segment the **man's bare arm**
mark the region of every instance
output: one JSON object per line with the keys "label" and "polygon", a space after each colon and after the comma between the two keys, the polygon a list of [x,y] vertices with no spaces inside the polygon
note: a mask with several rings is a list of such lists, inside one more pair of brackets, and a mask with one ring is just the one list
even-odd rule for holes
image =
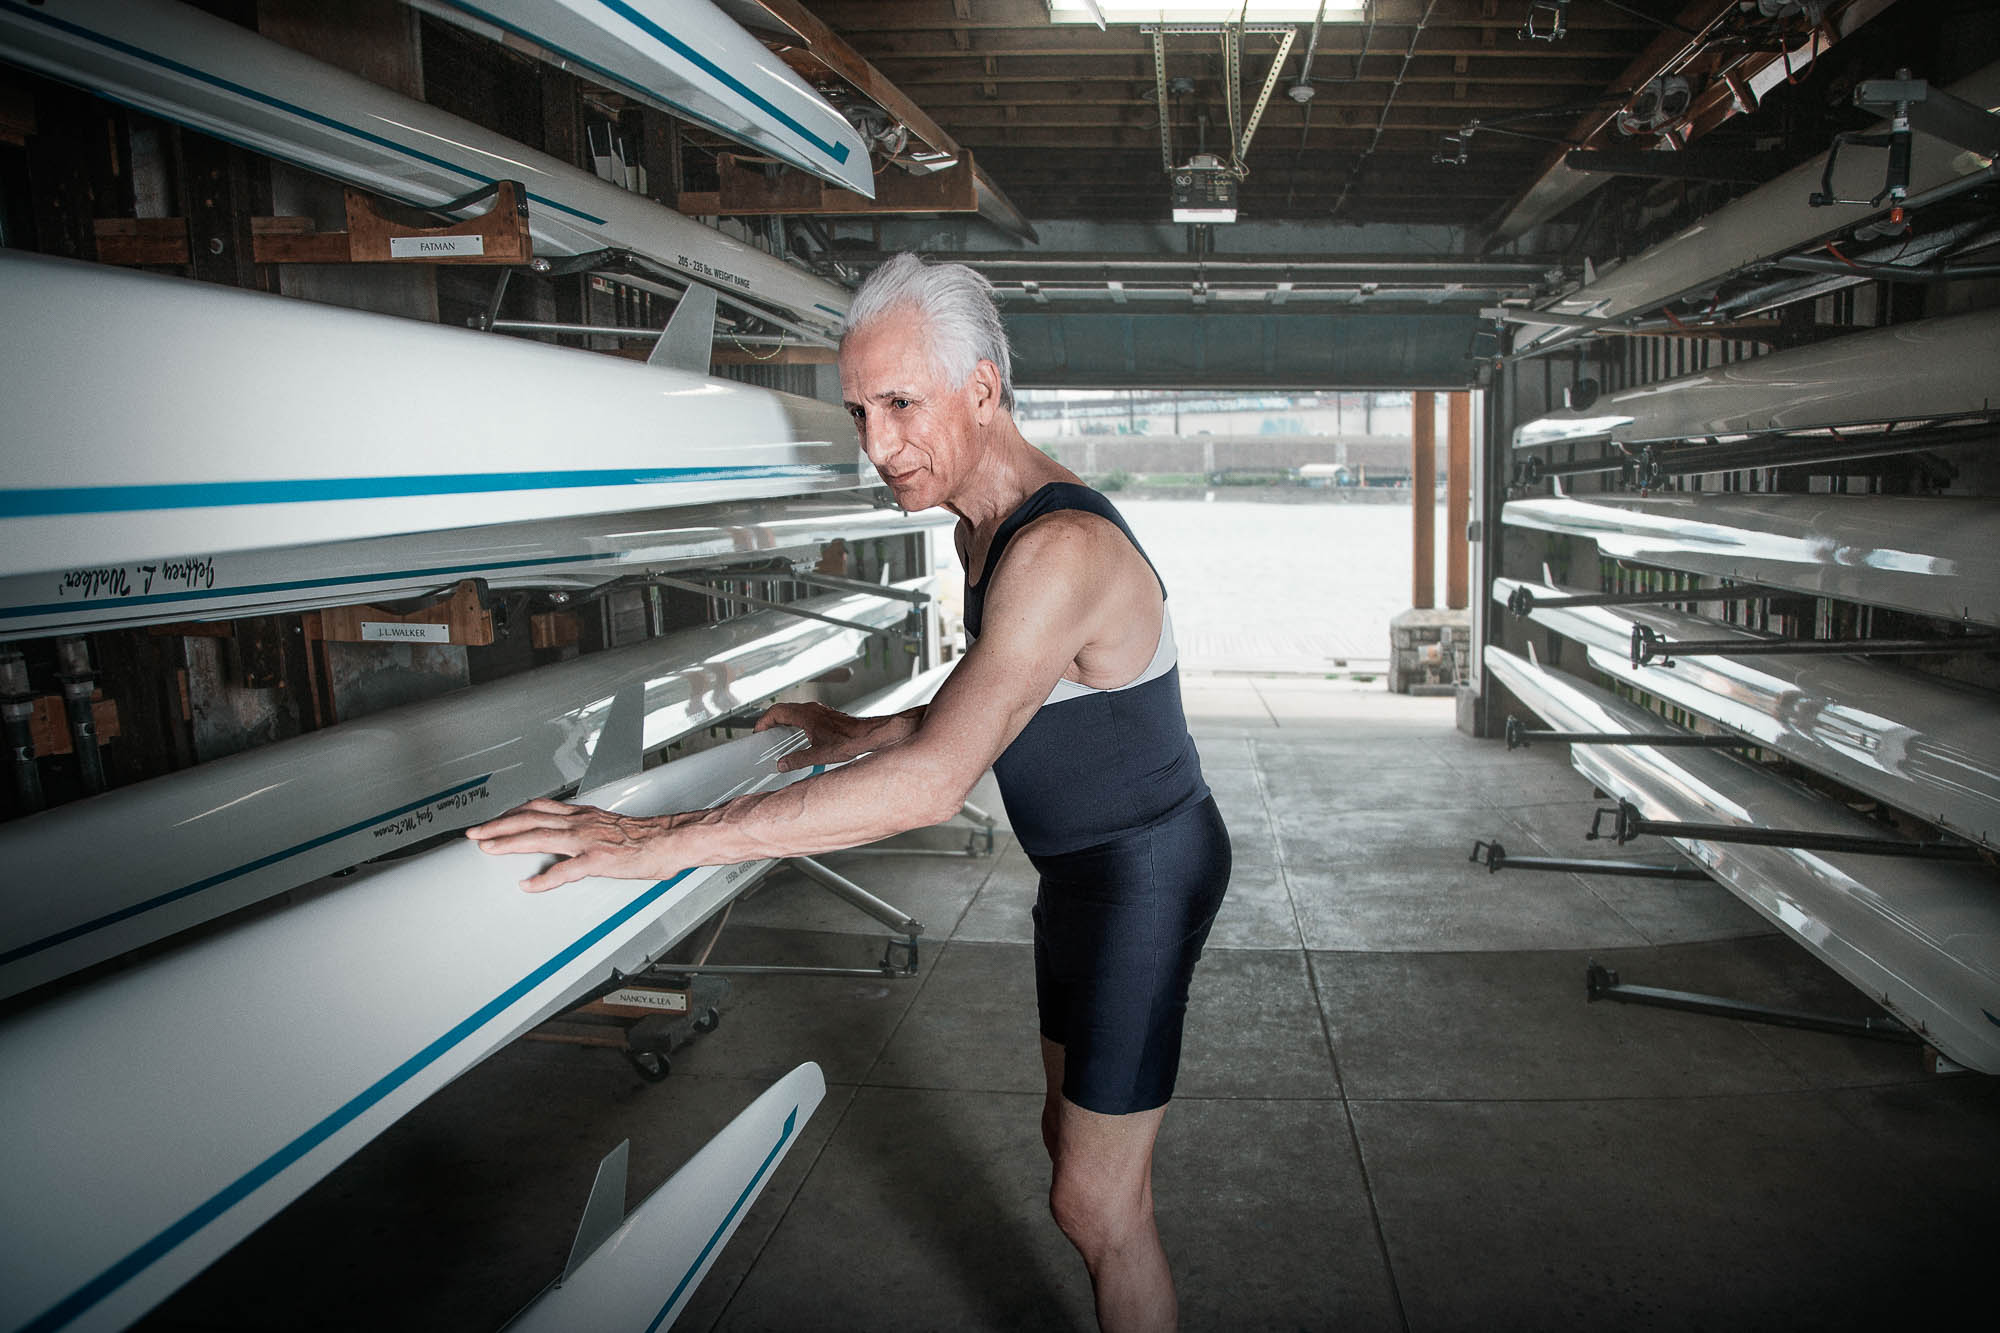
{"label": "man's bare arm", "polygon": [[534,892],[591,875],[663,878],[687,867],[827,852],[941,822],[957,811],[973,784],[1027,723],[1106,616],[1114,585],[1099,572],[1132,549],[1114,527],[1084,514],[1059,513],[1020,531],[991,582],[981,635],[906,737],[830,772],[773,792],[751,794],[706,811],[642,819],[542,800],[468,831],[487,851],[556,853],[569,857],[522,883]]}

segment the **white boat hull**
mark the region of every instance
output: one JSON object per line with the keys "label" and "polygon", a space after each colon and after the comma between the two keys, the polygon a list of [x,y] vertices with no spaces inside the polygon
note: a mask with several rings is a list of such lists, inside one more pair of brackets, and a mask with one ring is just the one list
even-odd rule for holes
{"label": "white boat hull", "polygon": [[804,1125],[825,1097],[826,1085],[820,1067],[808,1061],[769,1088],[637,1208],[584,1262],[507,1324],[508,1333],[574,1333],[578,1330],[665,1329],[673,1325],[783,1158],[797,1143]]}
{"label": "white boat hull", "polygon": [[36,5],[0,5],[0,55],[35,71],[255,151],[413,205],[434,206],[457,199],[497,180],[519,180],[527,190],[535,254],[544,258],[624,248],[713,288],[727,301],[774,308],[823,337],[837,333],[849,299],[842,288],[575,167],[174,0],[50,0]]}
{"label": "white boat hull", "polygon": [[1985,310],[1853,333],[1813,345],[1713,367],[1693,374],[1607,393],[1585,408],[1557,410],[1516,428],[1516,449],[1592,440],[1626,443],[1665,442],[1792,431],[1880,426],[1888,423],[1985,416],[2000,411],[2000,311]]}
{"label": "white boat hull", "polygon": [[493,589],[587,590],[639,570],[664,571],[779,557],[809,559],[830,541],[861,542],[920,531],[951,521],[942,511],[911,514],[871,502],[871,492],[846,492],[641,512],[590,515],[353,541],[232,553],[203,553],[171,563],[131,562],[0,579],[0,640],[114,628],[266,615],[433,595],[458,580],[477,579]]}
{"label": "white boat hull", "polygon": [[[481,821],[525,801],[572,786],[584,777],[618,697],[634,695],[640,736],[617,738],[650,752],[788,688],[851,662],[866,646],[865,631],[767,611],[538,669],[247,751],[0,826],[0,861],[16,884],[61,887],[61,891],[0,894],[0,997],[25,991],[323,876]],[[907,602],[860,595],[811,599],[803,608],[853,622],[891,628],[908,614]]]}
{"label": "white boat hull", "polygon": [[[1959,1064],[1988,1074],[2000,1073],[2000,881],[1985,867],[1685,839],[1668,840],[1754,909]],[[1880,836],[1883,831],[1833,803],[1745,761],[1715,751],[1603,745],[1572,746],[1571,765],[1596,786],[1634,804],[1645,818]],[[1559,729],[1650,734],[1677,730],[1665,719],[1560,672],[1548,670],[1491,645],[1483,657],[1494,678],[1543,719]]]}
{"label": "white boat hull", "polygon": [[[9,404],[7,472],[0,494],[0,577],[56,572],[86,580],[105,567],[196,560],[223,553],[851,488],[868,479],[851,421],[833,404],[615,358],[144,273],[0,250],[0,287],[12,308],[36,310],[36,318],[0,321],[0,398]],[[80,376],[79,359],[106,372]]]}
{"label": "white boat hull", "polygon": [[[1992,694],[1964,685],[1847,656],[1682,656],[1673,664],[1631,665],[1629,647],[1634,626],[1643,626],[1669,639],[1733,639],[1752,646],[1761,637],[1716,620],[1659,607],[1538,607],[1531,619],[1587,647],[1590,664],[1614,679],[1681,706],[1806,767],[1972,841],[1991,846],[2000,840],[2000,714]],[[1496,578],[1492,595],[1503,602],[1521,583]],[[1535,588],[1538,593],[1560,597],[1562,589]]]}
{"label": "white boat hull", "polygon": [[1602,556],[1955,620],[2000,626],[2000,503],[1970,498],[1738,493],[1595,494],[1510,500],[1502,509],[1505,524],[1594,540]]}
{"label": "white boat hull", "polygon": [[872,199],[875,187],[867,144],[849,123],[771,50],[706,0],[485,0],[475,5],[456,0],[412,0],[423,11],[498,40],[525,39],[553,62],[586,72],[620,92],[704,124],[733,139]]}
{"label": "white boat hull", "polygon": [[[0,1325],[13,1329],[117,1329],[135,1320],[419,1102],[619,965],[629,969],[671,947],[761,872],[761,864],[687,870],[657,882],[586,879],[552,893],[525,895],[515,885],[541,858],[491,856],[464,840],[356,877],[302,903],[203,939],[0,1020],[0,1180]],[[635,815],[696,808],[804,776],[775,773],[775,759],[801,739],[785,728],[744,738],[583,795],[592,803]],[[940,672],[877,696],[871,704],[889,712],[928,697]]]}

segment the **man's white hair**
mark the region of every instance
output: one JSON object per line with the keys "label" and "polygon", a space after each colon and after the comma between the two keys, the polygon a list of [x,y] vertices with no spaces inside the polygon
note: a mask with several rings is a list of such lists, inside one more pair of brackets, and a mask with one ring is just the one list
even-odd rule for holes
{"label": "man's white hair", "polygon": [[899,253],[876,269],[856,292],[846,317],[841,339],[894,312],[907,312],[924,321],[929,331],[928,348],[934,370],[952,386],[964,385],[982,359],[997,367],[1001,383],[1000,405],[1011,412],[1014,406],[1010,351],[1005,329],[992,295],[992,284],[975,270],[961,263],[926,262],[914,253]]}

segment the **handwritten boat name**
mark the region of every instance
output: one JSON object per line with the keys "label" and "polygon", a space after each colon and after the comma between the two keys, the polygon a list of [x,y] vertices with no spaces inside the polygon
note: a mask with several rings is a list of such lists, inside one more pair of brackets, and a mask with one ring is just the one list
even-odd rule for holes
{"label": "handwritten boat name", "polygon": [[373,829],[372,836],[378,839],[386,837],[401,837],[436,822],[440,816],[459,811],[489,800],[489,790],[483,785],[441,799]]}
{"label": "handwritten boat name", "polygon": [[151,594],[156,583],[165,589],[180,591],[212,589],[215,585],[215,556],[202,556],[124,565],[71,569],[59,574],[58,597],[80,596],[86,599],[100,597],[124,598]]}

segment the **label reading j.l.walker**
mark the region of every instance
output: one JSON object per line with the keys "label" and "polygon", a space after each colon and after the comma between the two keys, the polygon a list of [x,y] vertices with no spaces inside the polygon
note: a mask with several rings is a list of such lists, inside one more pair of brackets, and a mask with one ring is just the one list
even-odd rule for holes
{"label": "label reading j.l.walker", "polygon": [[686,1012],[688,1008],[688,995],[684,992],[623,988],[602,996],[602,1002],[607,1004],[656,1009],[670,1012]]}
{"label": "label reading j.l.walker", "polygon": [[397,622],[380,622],[362,621],[361,626],[362,641],[450,643],[450,627],[446,624],[409,624]]}
{"label": "label reading j.l.walker", "polygon": [[429,237],[390,237],[391,258],[418,258],[452,256],[483,256],[483,237],[478,235]]}

